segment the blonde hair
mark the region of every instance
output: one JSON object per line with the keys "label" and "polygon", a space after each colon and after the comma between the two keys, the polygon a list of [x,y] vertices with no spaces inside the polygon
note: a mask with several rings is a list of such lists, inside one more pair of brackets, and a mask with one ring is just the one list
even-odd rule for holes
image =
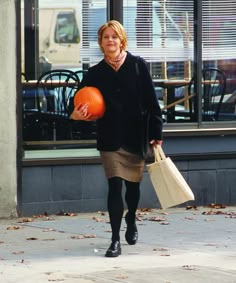
{"label": "blonde hair", "polygon": [[127,37],[126,32],[123,26],[118,21],[114,20],[111,20],[101,26],[98,30],[97,35],[98,33],[98,43],[102,51],[103,51],[103,48],[101,47],[102,41],[102,37],[104,32],[106,28],[110,27],[111,28],[115,31],[121,42],[121,50],[126,50],[127,44]]}

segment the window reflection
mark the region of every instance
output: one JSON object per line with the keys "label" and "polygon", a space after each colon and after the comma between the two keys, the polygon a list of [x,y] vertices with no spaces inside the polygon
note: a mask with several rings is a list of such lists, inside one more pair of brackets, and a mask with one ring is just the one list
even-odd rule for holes
{"label": "window reflection", "polygon": [[57,16],[55,30],[55,36],[54,38],[56,43],[79,43],[80,39],[78,25],[75,18],[75,13],[73,12],[60,12]]}

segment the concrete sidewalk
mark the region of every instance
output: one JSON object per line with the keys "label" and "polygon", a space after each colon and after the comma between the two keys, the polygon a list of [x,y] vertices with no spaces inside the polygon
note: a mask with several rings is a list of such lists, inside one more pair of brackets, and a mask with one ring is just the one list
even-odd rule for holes
{"label": "concrete sidewalk", "polygon": [[236,283],[236,207],[228,207],[224,209],[197,208],[198,210],[181,208],[165,210],[139,211],[138,219],[139,240],[136,246],[130,246],[124,241],[125,224],[123,220],[121,236],[122,255],[117,258],[105,258],[104,254],[110,243],[111,232],[107,214],[100,213],[82,214],[67,216],[47,216],[6,220],[0,220],[0,283],[42,283],[46,282],[85,283],[107,283],[116,282],[139,283],[227,283]]}

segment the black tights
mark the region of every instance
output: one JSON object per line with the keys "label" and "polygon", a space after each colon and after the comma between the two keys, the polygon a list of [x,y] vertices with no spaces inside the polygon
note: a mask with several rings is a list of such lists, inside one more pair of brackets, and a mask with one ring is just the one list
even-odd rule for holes
{"label": "black tights", "polygon": [[[114,177],[109,179],[108,178],[108,183],[109,187],[107,205],[108,205],[108,209],[110,220],[112,232],[112,241],[120,241],[120,230],[124,209],[122,194],[122,183],[123,179],[119,177]],[[124,180],[126,187],[125,200],[127,204],[128,212],[129,222],[135,222],[135,216],[139,201],[140,197],[140,182],[132,182]]]}

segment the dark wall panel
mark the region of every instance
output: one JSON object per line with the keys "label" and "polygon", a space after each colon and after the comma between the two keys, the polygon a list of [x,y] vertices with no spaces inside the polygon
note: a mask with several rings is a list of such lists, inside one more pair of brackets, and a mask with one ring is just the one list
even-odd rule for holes
{"label": "dark wall panel", "polygon": [[216,194],[217,202],[219,203],[231,205],[235,205],[236,203],[236,165],[234,170],[218,170],[217,175],[218,176],[217,181],[218,181],[217,184]]}
{"label": "dark wall panel", "polygon": [[215,193],[217,183],[215,170],[206,170],[202,171],[198,170],[199,171],[192,171],[188,172],[188,182],[195,196],[195,203],[198,205],[204,205],[212,203],[215,203],[216,198]]}
{"label": "dark wall panel", "polygon": [[40,204],[41,202],[50,201],[52,200],[52,195],[53,185],[54,187],[52,180],[52,168],[50,167],[30,167],[26,169],[28,170],[23,170],[22,175],[22,182],[23,180],[22,187],[23,188],[22,195],[22,199],[23,203],[27,203],[31,202]]}
{"label": "dark wall panel", "polygon": [[[99,210],[103,211],[107,211],[107,181],[105,177],[102,165],[98,164],[74,165],[35,167],[23,167],[23,201],[22,205],[23,215],[41,214],[46,211],[51,214],[58,213],[59,211],[72,212],[95,212]],[[227,205],[236,205],[236,159],[214,159],[212,160],[192,160],[176,161],[175,164],[181,172],[193,191],[195,196],[195,201],[186,204],[195,204],[198,206],[208,205],[212,203],[221,203]],[[141,185],[141,195],[140,208],[160,208],[160,205],[149,178],[147,170],[145,168],[143,179]]]}
{"label": "dark wall panel", "polygon": [[77,166],[54,166],[52,169],[53,174],[52,175],[52,181],[53,185],[52,189],[53,201],[70,200],[79,200],[83,198],[83,196],[81,182],[82,171],[80,166],[76,167]]}

